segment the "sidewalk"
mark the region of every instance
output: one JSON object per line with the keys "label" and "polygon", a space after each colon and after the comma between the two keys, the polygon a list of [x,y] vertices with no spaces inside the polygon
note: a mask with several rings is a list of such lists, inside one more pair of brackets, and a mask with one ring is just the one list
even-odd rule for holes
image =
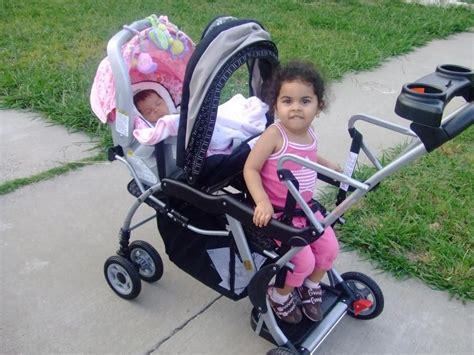
{"label": "sidewalk", "polygon": [[[143,239],[153,244],[163,257],[165,272],[163,278],[155,284],[142,283],[141,295],[134,301],[123,301],[111,291],[103,276],[103,264],[108,257],[114,254],[118,246],[117,234],[125,215],[133,200],[127,191],[128,173],[121,164],[104,162],[82,168],[46,181],[26,186],[14,192],[0,197],[0,283],[0,354],[237,354],[263,354],[274,346],[253,333],[249,323],[251,303],[246,299],[236,302],[226,299],[181,271],[168,260],[153,221],[133,232],[133,239]],[[415,279],[399,280],[374,268],[354,252],[342,252],[336,263],[339,272],[360,271],[374,278],[383,290],[385,298],[385,309],[381,316],[371,321],[359,321],[346,317],[328,337],[318,350],[319,354],[473,354],[474,306],[450,298],[447,293],[433,290]],[[407,126],[409,122],[396,117],[393,111],[396,98],[403,84],[433,72],[438,64],[457,64],[474,68],[474,33],[463,33],[432,43],[405,56],[394,58],[373,71],[349,75],[333,85],[329,111],[316,122],[321,154],[343,163],[348,150],[347,119],[357,113],[365,113]],[[96,153],[88,151],[89,139],[81,135],[75,136],[56,125],[43,130],[44,124],[30,127],[24,151],[18,147],[22,132],[14,124],[19,121],[22,126],[31,119],[12,111],[0,111],[2,181],[48,169],[63,160],[76,160]],[[400,138],[380,131],[362,129],[370,144],[378,151],[400,142]],[[140,212],[141,217],[151,215],[152,211],[146,206]],[[73,147],[77,148],[77,154],[64,154]],[[52,165],[34,165],[49,159]],[[11,137],[7,144],[2,140],[7,136]],[[28,137],[37,137],[38,141],[31,141]],[[22,161],[21,168],[14,165]]]}
{"label": "sidewalk", "polygon": [[7,181],[31,176],[59,166],[64,162],[77,161],[97,154],[96,143],[83,134],[66,132],[64,127],[46,121],[38,114],[25,111],[0,110],[0,151],[2,155],[0,161],[0,183]]}

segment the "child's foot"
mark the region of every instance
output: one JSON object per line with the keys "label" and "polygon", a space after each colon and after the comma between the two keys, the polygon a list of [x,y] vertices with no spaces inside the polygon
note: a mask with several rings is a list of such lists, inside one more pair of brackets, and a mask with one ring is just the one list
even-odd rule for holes
{"label": "child's foot", "polygon": [[291,293],[288,296],[286,300],[280,303],[272,299],[272,293],[274,289],[270,288],[268,294],[270,303],[275,315],[280,319],[288,323],[294,324],[298,324],[302,319],[302,314],[300,309],[295,303]]}
{"label": "child's foot", "polygon": [[323,317],[321,309],[322,297],[322,291],[320,286],[313,288],[308,287],[303,284],[302,286],[298,288],[298,292],[302,303],[302,309],[304,314],[311,320],[317,322],[321,321]]}

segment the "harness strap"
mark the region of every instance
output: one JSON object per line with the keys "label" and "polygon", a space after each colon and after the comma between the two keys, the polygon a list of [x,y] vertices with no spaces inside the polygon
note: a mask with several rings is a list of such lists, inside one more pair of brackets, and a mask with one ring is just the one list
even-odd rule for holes
{"label": "harness strap", "polygon": [[[326,214],[326,209],[319,202],[315,200],[311,200],[309,203],[309,208],[310,206],[311,211],[315,212],[320,211],[323,215]],[[299,208],[293,208],[295,209],[291,210],[290,214],[292,218],[306,216],[303,210]],[[287,218],[282,219],[284,218],[281,217],[287,213],[285,208],[281,208],[273,205],[275,213],[278,213],[283,212],[283,215],[278,219],[281,221],[285,223],[286,223]],[[290,219],[290,223],[291,225],[291,221]]]}
{"label": "harness strap", "polygon": [[[292,194],[288,190],[282,216],[278,219],[285,223],[290,225],[293,218],[296,206],[296,201]],[[287,169],[281,169],[277,171],[278,177],[280,181],[290,181],[294,185],[297,190],[299,190],[299,183],[291,171]],[[275,212],[280,208],[276,206]]]}
{"label": "harness strap", "polygon": [[[349,129],[349,133],[352,138],[352,141],[350,149],[349,157],[348,157],[344,171],[344,175],[351,177],[355,169],[355,168],[362,144],[363,136],[356,128]],[[336,200],[336,205],[338,205],[343,201],[344,201],[347,195],[347,191],[354,190],[347,184],[341,182],[338,194]]]}
{"label": "harness strap", "polygon": [[[288,190],[286,198],[285,204],[286,205],[282,208],[278,206],[273,206],[276,213],[284,212],[278,219],[284,223],[292,226],[292,221],[294,217],[300,216],[307,217],[302,209],[296,208],[296,201],[292,194]],[[280,181],[290,181],[294,185],[297,190],[299,190],[299,183],[291,171],[287,169],[281,169],[277,171],[278,175]],[[326,210],[320,203],[313,199],[309,203],[309,207],[313,212],[320,211],[324,215],[326,214]]]}

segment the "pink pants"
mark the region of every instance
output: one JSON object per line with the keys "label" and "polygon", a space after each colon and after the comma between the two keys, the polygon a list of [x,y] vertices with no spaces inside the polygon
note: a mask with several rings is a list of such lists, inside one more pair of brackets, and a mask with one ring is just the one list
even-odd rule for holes
{"label": "pink pants", "polygon": [[[294,264],[294,270],[287,273],[285,283],[290,286],[297,287],[301,286],[306,278],[316,269],[323,270],[328,270],[332,268],[333,263],[337,256],[339,251],[339,245],[334,231],[331,227],[327,227],[322,235],[314,242],[304,247],[291,259],[291,263]],[[295,217],[292,222],[295,227],[299,227],[301,228],[307,226],[306,217]],[[314,214],[318,220],[322,220],[323,217],[319,211]]]}

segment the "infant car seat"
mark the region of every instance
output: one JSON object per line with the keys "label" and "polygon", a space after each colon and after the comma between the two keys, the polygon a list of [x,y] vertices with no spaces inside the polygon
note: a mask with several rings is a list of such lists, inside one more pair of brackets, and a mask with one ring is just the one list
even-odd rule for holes
{"label": "infant car seat", "polygon": [[[181,102],[183,80],[186,66],[194,50],[195,45],[192,40],[165,16],[152,15],[145,19],[126,26],[109,41],[107,48],[108,56],[102,60],[97,71],[92,88],[90,99],[92,109],[99,119],[110,126],[115,147],[111,152],[112,155],[118,154],[128,161],[135,171],[140,181],[149,186],[156,184],[165,173],[158,170],[154,146],[142,145],[134,139],[133,134],[136,120],[145,120],[134,106],[133,95],[142,90],[151,89],[157,92],[164,100],[168,107],[170,113],[177,113]],[[162,152],[165,156],[162,162],[163,169],[170,172],[176,169],[176,137],[170,137],[161,144]]]}

